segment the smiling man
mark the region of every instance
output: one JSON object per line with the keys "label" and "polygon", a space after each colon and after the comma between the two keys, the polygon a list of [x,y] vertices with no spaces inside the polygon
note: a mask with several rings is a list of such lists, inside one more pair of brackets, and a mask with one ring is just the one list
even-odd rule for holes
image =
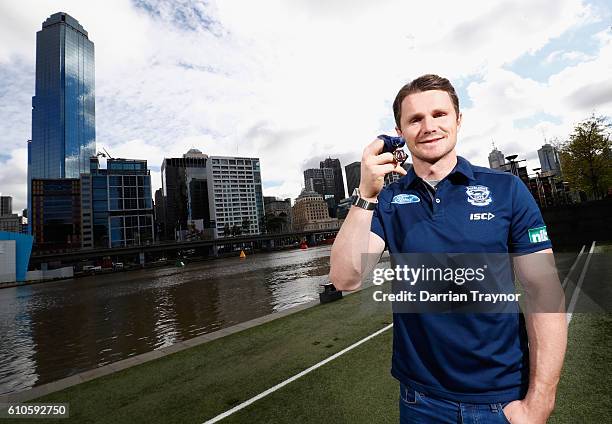
{"label": "smiling man", "polygon": [[[382,153],[384,141],[377,139],[364,149],[361,164],[361,180],[351,209],[333,245],[331,256],[330,279],[339,290],[356,290],[372,268],[361,261],[369,255],[379,256],[387,248],[391,254],[410,253],[515,253],[514,268],[528,296],[541,296],[544,291],[554,299],[553,308],[532,311],[523,315],[517,308],[515,313],[486,314],[482,313],[445,314],[423,313],[394,313],[392,375],[400,381],[400,421],[404,423],[545,423],[554,407],[556,389],[564,357],[567,335],[562,292],[555,273],[551,247],[541,214],[533,198],[521,180],[512,175],[473,165],[456,154],[457,135],[462,121],[457,94],[449,81],[436,75],[425,75],[400,88],[393,105],[397,134],[404,138],[413,158],[413,167],[407,174],[390,153]],[[391,171],[405,176],[383,190],[384,175]]]}

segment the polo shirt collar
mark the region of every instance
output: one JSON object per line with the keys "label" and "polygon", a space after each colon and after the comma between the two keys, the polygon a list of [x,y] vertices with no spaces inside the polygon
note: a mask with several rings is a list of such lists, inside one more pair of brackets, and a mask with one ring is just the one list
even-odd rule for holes
{"label": "polo shirt collar", "polygon": [[[473,171],[472,166],[469,161],[462,157],[457,155],[457,164],[449,174],[448,176],[451,176],[455,174],[460,174],[464,176],[468,179],[472,181],[475,179]],[[406,176],[403,177],[399,180],[404,186],[406,188],[410,187],[417,179],[421,179],[415,174],[414,167],[411,167]]]}

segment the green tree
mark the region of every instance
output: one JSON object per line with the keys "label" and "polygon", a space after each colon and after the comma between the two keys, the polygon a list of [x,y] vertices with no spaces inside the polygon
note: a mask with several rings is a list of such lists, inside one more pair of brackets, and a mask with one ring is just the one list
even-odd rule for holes
{"label": "green tree", "polygon": [[599,199],[605,196],[608,189],[612,184],[612,161],[610,131],[611,127],[606,117],[592,115],[591,117],[577,124],[569,138],[562,146],[560,153],[561,165],[564,179],[569,182],[572,188],[588,192],[594,199]]}
{"label": "green tree", "polygon": [[248,234],[250,231],[250,226],[251,222],[250,219],[245,217],[246,218],[243,218],[241,227],[243,232]]}

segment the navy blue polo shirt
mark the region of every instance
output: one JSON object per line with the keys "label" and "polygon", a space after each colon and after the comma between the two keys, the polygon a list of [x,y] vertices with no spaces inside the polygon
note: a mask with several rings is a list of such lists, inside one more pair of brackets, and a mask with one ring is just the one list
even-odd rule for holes
{"label": "navy blue polo shirt", "polygon": [[[391,254],[406,253],[531,253],[552,247],[540,212],[533,197],[523,182],[514,175],[470,164],[466,159],[458,156],[458,162],[452,172],[438,183],[434,192],[411,168],[408,174],[381,191],[371,224],[371,231],[380,236]],[[527,390],[529,374],[527,335],[523,316],[517,308],[517,313],[474,313],[470,314],[394,313],[393,355],[391,372],[394,377],[413,389],[439,397],[459,402],[484,403],[506,402],[523,398]]]}

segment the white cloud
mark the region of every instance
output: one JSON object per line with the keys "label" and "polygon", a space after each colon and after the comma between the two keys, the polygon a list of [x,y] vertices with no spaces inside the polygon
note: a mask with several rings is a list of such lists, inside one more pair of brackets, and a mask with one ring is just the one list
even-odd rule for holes
{"label": "white cloud", "polygon": [[[106,147],[113,156],[147,159],[152,166],[160,166],[163,157],[179,156],[193,146],[210,155],[240,155],[261,157],[263,181],[281,181],[264,193],[296,198],[303,183],[303,165],[313,158],[342,157],[343,166],[360,158],[363,147],[382,131],[393,133],[391,103],[401,85],[422,73],[438,73],[454,80],[476,78],[467,88],[473,106],[466,110],[458,149],[472,160],[485,165],[492,137],[498,146],[522,150],[515,153],[528,154],[540,145],[543,130],[547,136],[565,136],[572,123],[586,115],[591,104],[610,112],[593,94],[575,95],[590,84],[608,82],[610,56],[608,32],[597,35],[603,49],[591,59],[567,48],[549,60],[569,60],[572,65],[543,83],[521,77],[502,68],[525,53],[538,51],[556,36],[594,19],[591,7],[579,0],[553,0],[493,2],[421,2],[389,1],[376,2],[337,0],[332,2],[265,0],[257,2],[225,0],[214,3],[174,1],[51,2],[34,0],[0,6],[0,37],[5,41],[0,48],[0,77],[11,76],[13,95],[0,90],[0,147],[16,162],[29,134],[30,98],[33,94],[35,35],[48,15],[60,10],[70,13],[88,30],[96,48],[96,121],[98,145]],[[517,129],[513,122],[542,112],[559,117],[562,123],[541,122],[532,128]],[[22,189],[14,185],[15,196],[25,200],[25,176]],[[20,75],[6,71],[18,63],[24,71]],[[159,176],[154,173],[154,188],[159,187]],[[5,122],[18,122],[14,129]]]}

